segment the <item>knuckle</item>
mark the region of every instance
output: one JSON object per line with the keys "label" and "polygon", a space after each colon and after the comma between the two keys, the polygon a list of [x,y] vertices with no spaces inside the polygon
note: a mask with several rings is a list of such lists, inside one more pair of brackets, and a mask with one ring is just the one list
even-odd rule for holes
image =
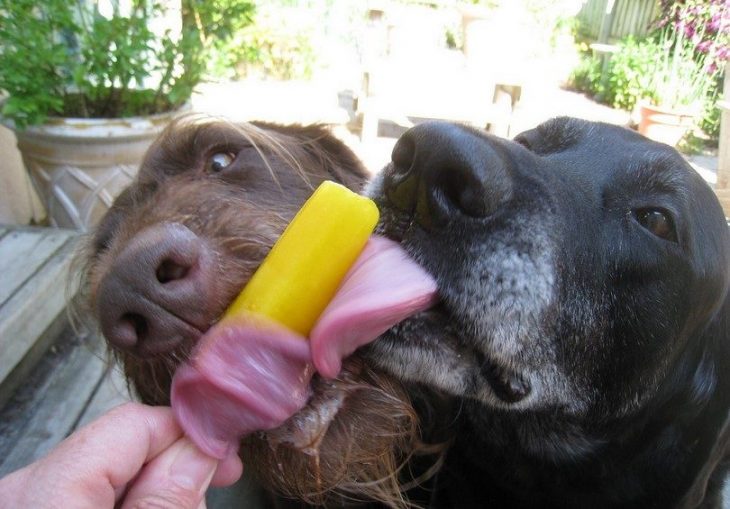
{"label": "knuckle", "polygon": [[124,504],[124,508],[137,509],[181,509],[198,507],[202,498],[195,493],[180,489],[182,490],[169,491],[162,493],[149,494],[135,500],[129,504]]}
{"label": "knuckle", "polygon": [[144,411],[144,405],[136,402],[126,402],[110,410],[105,416],[109,419],[115,421],[119,420],[126,421],[130,419],[134,419],[135,416],[142,415]]}

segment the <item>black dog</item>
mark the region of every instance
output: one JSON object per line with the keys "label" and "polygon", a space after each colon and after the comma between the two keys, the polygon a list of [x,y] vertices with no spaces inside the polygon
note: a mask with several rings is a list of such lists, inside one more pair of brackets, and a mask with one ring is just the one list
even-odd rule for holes
{"label": "black dog", "polygon": [[429,505],[435,507],[718,507],[730,457],[730,296],[730,237],[723,213],[711,190],[674,150],[619,127],[560,117],[507,142],[462,126],[430,122],[413,128],[397,142],[391,163],[369,188],[383,213],[382,232],[399,241],[438,281],[443,305],[397,326],[368,349],[369,359],[399,378],[449,393],[458,400],[458,414],[447,430],[455,439],[436,481]]}

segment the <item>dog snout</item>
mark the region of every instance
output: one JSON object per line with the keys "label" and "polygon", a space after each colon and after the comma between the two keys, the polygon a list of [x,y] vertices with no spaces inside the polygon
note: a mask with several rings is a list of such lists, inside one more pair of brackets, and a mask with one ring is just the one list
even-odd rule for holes
{"label": "dog snout", "polygon": [[173,349],[184,342],[196,339],[208,325],[210,318],[209,304],[213,293],[213,257],[205,242],[183,225],[175,223],[165,223],[148,228],[136,235],[114,261],[99,285],[97,304],[102,331],[109,342],[119,349],[144,355],[164,353]]}
{"label": "dog snout", "polygon": [[424,226],[434,226],[448,223],[449,219],[461,216],[484,218],[494,214],[510,197],[512,193],[508,158],[502,154],[496,141],[488,139],[463,126],[438,122],[430,122],[416,126],[404,134],[396,144],[392,153],[392,164],[385,181],[387,198],[396,207],[404,211],[415,214],[416,220]]}

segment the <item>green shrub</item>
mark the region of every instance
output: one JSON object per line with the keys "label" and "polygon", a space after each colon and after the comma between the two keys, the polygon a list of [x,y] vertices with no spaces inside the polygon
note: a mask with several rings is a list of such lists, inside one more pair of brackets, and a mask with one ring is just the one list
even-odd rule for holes
{"label": "green shrub", "polygon": [[232,33],[251,22],[253,4],[251,0],[182,0],[182,31],[176,35],[169,29],[155,32],[151,27],[166,11],[166,3],[159,0],[132,0],[127,10],[121,11],[120,2],[111,2],[111,12],[102,12],[98,2],[76,2],[65,0],[0,0],[0,90],[10,95],[3,104],[2,115],[12,120],[18,128],[43,122],[48,116],[119,117],[163,112],[175,108],[188,100],[195,86],[203,79],[212,49],[228,40]]}
{"label": "green shrub", "polygon": [[313,45],[314,31],[319,27],[313,26],[313,22],[300,7],[292,6],[281,0],[277,2],[263,3],[257,11],[255,24],[237,32],[234,37],[216,51],[213,58],[213,73],[218,77],[233,79],[244,77],[257,77],[283,80],[311,78],[318,57]]}
{"label": "green shrub", "polygon": [[597,100],[612,107],[631,111],[641,99],[670,107],[693,107],[701,111],[697,125],[712,139],[716,140],[719,134],[719,111],[716,106],[719,88],[719,77],[714,78],[705,72],[703,59],[693,57],[693,50],[682,37],[675,40],[665,29],[642,41],[629,37],[617,44],[617,50],[606,64],[605,75],[601,72],[601,60],[587,53],[573,72],[570,81],[572,87],[593,97]]}
{"label": "green shrub", "polygon": [[654,98],[655,94],[652,75],[660,49],[657,43],[650,40],[637,41],[630,36],[618,45],[619,49],[610,59],[605,82],[600,88],[599,95],[603,102],[617,108],[631,110],[639,100]]}
{"label": "green shrub", "polygon": [[719,140],[720,130],[721,111],[717,104],[719,97],[719,86],[716,85],[716,87],[703,103],[703,107],[700,119],[697,126],[712,140]]}
{"label": "green shrub", "polygon": [[631,110],[639,99],[653,97],[651,70],[655,64],[658,48],[657,43],[647,40],[639,42],[633,38],[629,37],[617,45],[617,50],[607,62],[604,76],[602,72],[602,62],[600,58],[589,55],[584,56],[579,65],[573,72],[570,80],[571,84],[576,90],[587,93],[601,102],[616,108]]}
{"label": "green shrub", "polygon": [[601,69],[601,63],[600,59],[593,57],[589,55],[585,55],[580,61],[577,67],[573,70],[569,79],[570,86],[576,90],[587,94],[591,96],[597,96],[600,91]]}

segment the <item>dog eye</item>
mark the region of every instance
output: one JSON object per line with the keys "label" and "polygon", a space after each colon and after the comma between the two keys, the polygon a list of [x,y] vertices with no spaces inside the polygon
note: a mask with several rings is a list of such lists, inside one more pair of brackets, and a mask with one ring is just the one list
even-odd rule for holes
{"label": "dog eye", "polygon": [[208,160],[206,165],[208,173],[215,173],[220,171],[224,169],[230,165],[236,157],[233,154],[225,152],[220,152],[212,155]]}
{"label": "dog eye", "polygon": [[665,240],[676,242],[677,236],[675,226],[671,216],[667,211],[660,209],[648,208],[646,209],[640,209],[635,212],[637,221],[645,228],[653,234]]}

